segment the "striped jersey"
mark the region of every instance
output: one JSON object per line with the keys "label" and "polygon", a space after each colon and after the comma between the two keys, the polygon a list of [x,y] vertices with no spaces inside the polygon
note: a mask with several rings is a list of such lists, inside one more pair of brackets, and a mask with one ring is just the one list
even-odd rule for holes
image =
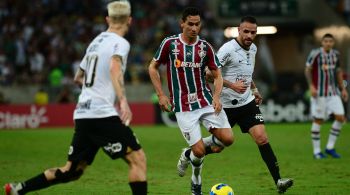
{"label": "striped jersey", "polygon": [[82,87],[82,91],[79,97],[78,103],[74,112],[74,119],[91,118],[101,118],[118,115],[114,105],[116,99],[116,95],[110,76],[110,62],[113,55],[117,55],[121,57],[122,61],[121,71],[125,72],[130,45],[126,39],[114,33],[108,32],[102,32],[91,42],[87,49],[84,57],[79,67],[84,71],[84,83]]}
{"label": "striped jersey", "polygon": [[306,66],[312,68],[312,84],[316,87],[318,96],[328,96],[339,95],[339,91],[337,87],[337,83],[336,72],[340,66],[339,57],[339,53],[337,50],[331,49],[328,53],[321,47],[311,51],[307,59]]}
{"label": "striped jersey", "polygon": [[229,88],[224,86],[221,95],[221,101],[224,108],[234,108],[243,106],[249,103],[255,99],[255,97],[252,93],[250,89],[253,74],[255,65],[255,58],[257,51],[257,46],[253,43],[248,50],[243,49],[237,41],[236,39],[232,39],[224,44],[219,50],[217,54],[219,60],[222,65],[222,75],[224,79],[233,83],[242,80],[245,84],[247,86],[247,90],[242,94],[235,91]]}
{"label": "striped jersey", "polygon": [[209,43],[198,36],[196,42],[190,45],[185,43],[182,39],[180,34],[165,38],[162,42],[153,59],[161,64],[167,65],[167,73],[168,87],[170,95],[170,99],[173,105],[172,110],[175,112],[183,112],[190,111],[205,107],[212,104],[212,93],[205,79],[205,69],[207,66],[210,70],[214,70],[220,67],[220,63],[212,47]]}

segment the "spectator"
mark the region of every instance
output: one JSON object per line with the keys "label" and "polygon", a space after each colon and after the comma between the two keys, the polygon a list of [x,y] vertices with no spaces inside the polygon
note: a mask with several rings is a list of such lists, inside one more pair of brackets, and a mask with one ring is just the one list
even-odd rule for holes
{"label": "spectator", "polygon": [[34,98],[34,102],[35,104],[40,106],[47,105],[49,101],[49,97],[47,92],[45,91],[43,87],[41,87],[36,93]]}

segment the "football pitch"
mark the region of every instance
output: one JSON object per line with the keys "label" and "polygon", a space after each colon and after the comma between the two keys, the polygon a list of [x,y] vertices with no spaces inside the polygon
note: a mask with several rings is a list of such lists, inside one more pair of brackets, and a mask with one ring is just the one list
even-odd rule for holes
{"label": "football pitch", "polygon": [[[270,141],[279,162],[282,177],[291,177],[295,179],[294,186],[285,194],[296,195],[350,195],[350,123],[344,125],[336,146],[338,152],[342,155],[341,159],[328,158],[323,160],[313,160],[312,153],[310,131],[310,123],[294,123],[292,124],[267,124],[266,126]],[[73,132],[72,128],[56,128],[52,129],[18,130],[0,130],[0,186],[10,181],[19,181],[37,175],[45,169],[65,164],[69,146]],[[221,153],[208,155],[204,161],[204,167],[202,175],[203,181],[203,192],[207,195],[212,185],[222,182],[228,184],[234,189],[235,195],[262,195],[277,194],[273,181],[261,158],[256,145],[249,136],[241,133],[239,127],[234,127],[235,143]],[[177,175],[176,164],[182,148],[187,146],[178,129],[161,126],[134,126],[133,129],[140,141],[147,155],[149,194],[178,195],[185,195],[190,194],[190,167],[187,171],[186,175],[182,178]],[[101,150],[96,157],[94,163],[87,170],[80,180],[71,183],[57,185],[31,194],[53,194],[62,195],[66,194],[93,195],[105,194],[126,195],[131,194],[127,179],[127,164],[122,160],[111,161]],[[324,149],[331,123],[326,123],[322,128],[322,146]],[[203,130],[204,137],[208,134]]]}

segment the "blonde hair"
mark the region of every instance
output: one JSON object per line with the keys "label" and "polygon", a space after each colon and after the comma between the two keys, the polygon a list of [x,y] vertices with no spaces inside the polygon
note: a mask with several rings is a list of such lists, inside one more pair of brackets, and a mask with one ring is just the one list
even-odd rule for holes
{"label": "blonde hair", "polygon": [[119,1],[114,1],[108,4],[107,6],[108,12],[108,16],[113,18],[126,17],[130,16],[131,12],[131,7],[129,1],[125,0],[121,0]]}

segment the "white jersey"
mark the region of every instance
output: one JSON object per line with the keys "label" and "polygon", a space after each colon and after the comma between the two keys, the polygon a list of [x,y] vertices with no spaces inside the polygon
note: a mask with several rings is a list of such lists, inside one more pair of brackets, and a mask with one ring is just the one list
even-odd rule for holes
{"label": "white jersey", "polygon": [[257,47],[253,43],[248,50],[243,49],[235,39],[233,39],[222,46],[218,51],[217,55],[222,65],[222,75],[224,79],[231,82],[235,82],[241,79],[248,87],[244,94],[241,94],[229,88],[225,87],[224,86],[221,95],[221,101],[224,108],[234,108],[242,106],[247,104],[255,98],[250,89],[250,87],[252,80],[252,76],[254,71],[255,61],[255,56],[257,51]]}
{"label": "white jersey", "polygon": [[79,67],[85,72],[82,91],[79,97],[79,100],[74,113],[74,119],[91,118],[101,118],[118,115],[114,105],[116,98],[116,96],[110,76],[110,60],[113,55],[119,55],[122,59],[122,71],[125,72],[128,54],[130,49],[130,44],[126,39],[114,33],[108,32],[102,32],[91,42],[86,51],[86,53]]}

